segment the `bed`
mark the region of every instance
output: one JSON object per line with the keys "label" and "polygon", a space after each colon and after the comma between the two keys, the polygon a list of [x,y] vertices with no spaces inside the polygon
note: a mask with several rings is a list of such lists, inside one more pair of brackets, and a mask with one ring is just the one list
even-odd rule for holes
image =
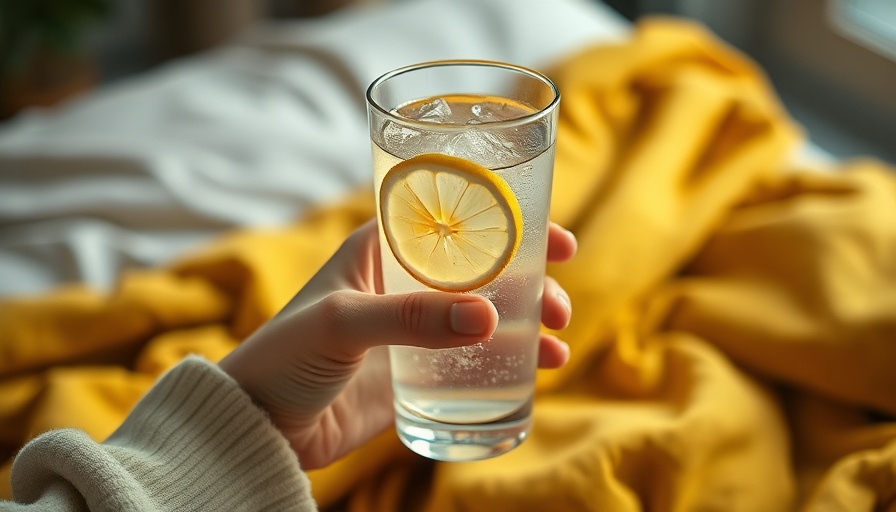
{"label": "bed", "polygon": [[[625,38],[628,24],[611,10],[583,1],[550,6],[540,2],[525,2],[525,10],[493,1],[480,6],[472,0],[451,7],[434,1],[411,2],[386,9],[369,8],[340,12],[326,19],[267,24],[243,36],[238,43],[179,60],[153,71],[100,90],[57,112],[32,112],[2,127],[0,150],[0,295],[41,292],[65,282],[85,282],[108,289],[122,268],[159,264],[216,235],[236,227],[277,225],[293,220],[310,206],[338,198],[372,179],[363,91],[377,75],[410,62],[462,57],[508,61],[537,67],[587,42]],[[544,27],[565,27],[546,32]]]}
{"label": "bed", "polygon": [[[800,135],[756,66],[692,23],[664,18],[635,26],[602,4],[585,0],[418,0],[340,10],[324,18],[259,24],[233,42],[116,83],[54,111],[31,111],[0,127],[0,355],[0,428],[6,457],[37,431],[74,425],[101,439],[175,357],[204,346],[183,339],[214,339],[206,356],[218,357],[276,310],[370,208],[371,167],[363,90],[379,74],[408,63],[450,58],[498,59],[546,71],[560,84],[565,110],[552,216],[580,236],[580,253],[573,267],[551,269],[572,295],[577,318],[564,335],[573,347],[574,363],[562,371],[540,376],[533,437],[505,457],[473,464],[436,464],[409,456],[389,432],[334,466],[311,474],[315,497],[324,509],[377,510],[867,510],[892,501],[896,462],[892,361],[896,361],[896,185],[886,164],[877,161],[839,162]],[[79,396],[92,397],[76,407],[65,405]],[[193,307],[172,311],[168,301]],[[176,338],[178,349],[158,349]]]}

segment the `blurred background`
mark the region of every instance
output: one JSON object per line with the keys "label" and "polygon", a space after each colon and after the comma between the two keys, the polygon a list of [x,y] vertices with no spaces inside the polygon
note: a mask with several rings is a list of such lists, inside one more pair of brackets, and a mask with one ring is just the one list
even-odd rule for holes
{"label": "blurred background", "polygon": [[896,163],[896,0],[606,0],[609,4],[631,20],[648,14],[665,13],[685,16],[703,22],[717,34],[756,60],[769,75],[792,116],[807,128],[814,142],[837,157],[872,155]]}
{"label": "blurred background", "polygon": [[[805,127],[816,144],[840,159],[866,154],[896,163],[896,0],[605,0],[606,4],[631,20],[655,14],[673,14],[701,21],[728,42],[748,54],[766,70],[793,117]],[[124,79],[173,58],[221,44],[262,18],[314,18],[351,6],[415,0],[0,0],[0,117],[7,120],[28,105],[50,105],[95,87]]]}

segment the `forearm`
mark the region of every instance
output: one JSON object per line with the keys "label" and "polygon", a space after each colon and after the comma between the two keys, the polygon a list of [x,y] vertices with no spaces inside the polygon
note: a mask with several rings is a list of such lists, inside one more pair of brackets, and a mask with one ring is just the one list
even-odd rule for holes
{"label": "forearm", "polygon": [[[12,476],[13,491],[17,502],[32,504],[33,509],[72,510],[277,510],[315,510],[308,481],[286,441],[272,425],[262,410],[256,407],[238,385],[216,366],[197,358],[188,358],[161,379],[140,402],[117,431],[102,444],[95,443],[82,432],[73,430],[54,431],[38,437],[23,449],[15,461]],[[17,505],[0,503],[0,510],[18,509]]]}

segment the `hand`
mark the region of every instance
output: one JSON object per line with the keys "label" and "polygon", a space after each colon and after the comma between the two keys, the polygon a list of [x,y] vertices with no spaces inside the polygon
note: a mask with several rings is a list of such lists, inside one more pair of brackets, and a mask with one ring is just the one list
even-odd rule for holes
{"label": "hand", "polygon": [[[393,422],[392,400],[388,356],[385,345],[410,345],[434,349],[464,346],[488,340],[498,324],[498,314],[491,302],[477,295],[436,292],[382,295],[379,244],[375,220],[356,230],[298,294],[273,318],[221,361],[221,365],[270,416],[271,420],[291,444],[305,469],[324,467],[375,436]],[[554,279],[545,276],[542,323],[551,329],[563,329],[570,320],[569,298]],[[553,224],[549,227],[548,260],[558,262],[570,259],[576,251],[576,239],[571,233]],[[569,346],[555,337],[544,334],[540,338],[539,367],[556,368],[567,363]]]}

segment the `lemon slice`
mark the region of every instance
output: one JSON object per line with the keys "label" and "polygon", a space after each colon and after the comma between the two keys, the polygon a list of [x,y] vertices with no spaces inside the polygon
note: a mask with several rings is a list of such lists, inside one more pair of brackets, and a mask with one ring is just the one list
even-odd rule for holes
{"label": "lemon slice", "polygon": [[522,218],[519,205],[509,185],[499,176],[488,169],[468,160],[443,154],[422,154],[397,164],[386,173],[380,189],[380,204],[382,227],[390,249],[401,266],[417,280],[433,289],[455,292],[468,291],[481,287],[495,279],[512,259],[520,243],[522,228]]}

